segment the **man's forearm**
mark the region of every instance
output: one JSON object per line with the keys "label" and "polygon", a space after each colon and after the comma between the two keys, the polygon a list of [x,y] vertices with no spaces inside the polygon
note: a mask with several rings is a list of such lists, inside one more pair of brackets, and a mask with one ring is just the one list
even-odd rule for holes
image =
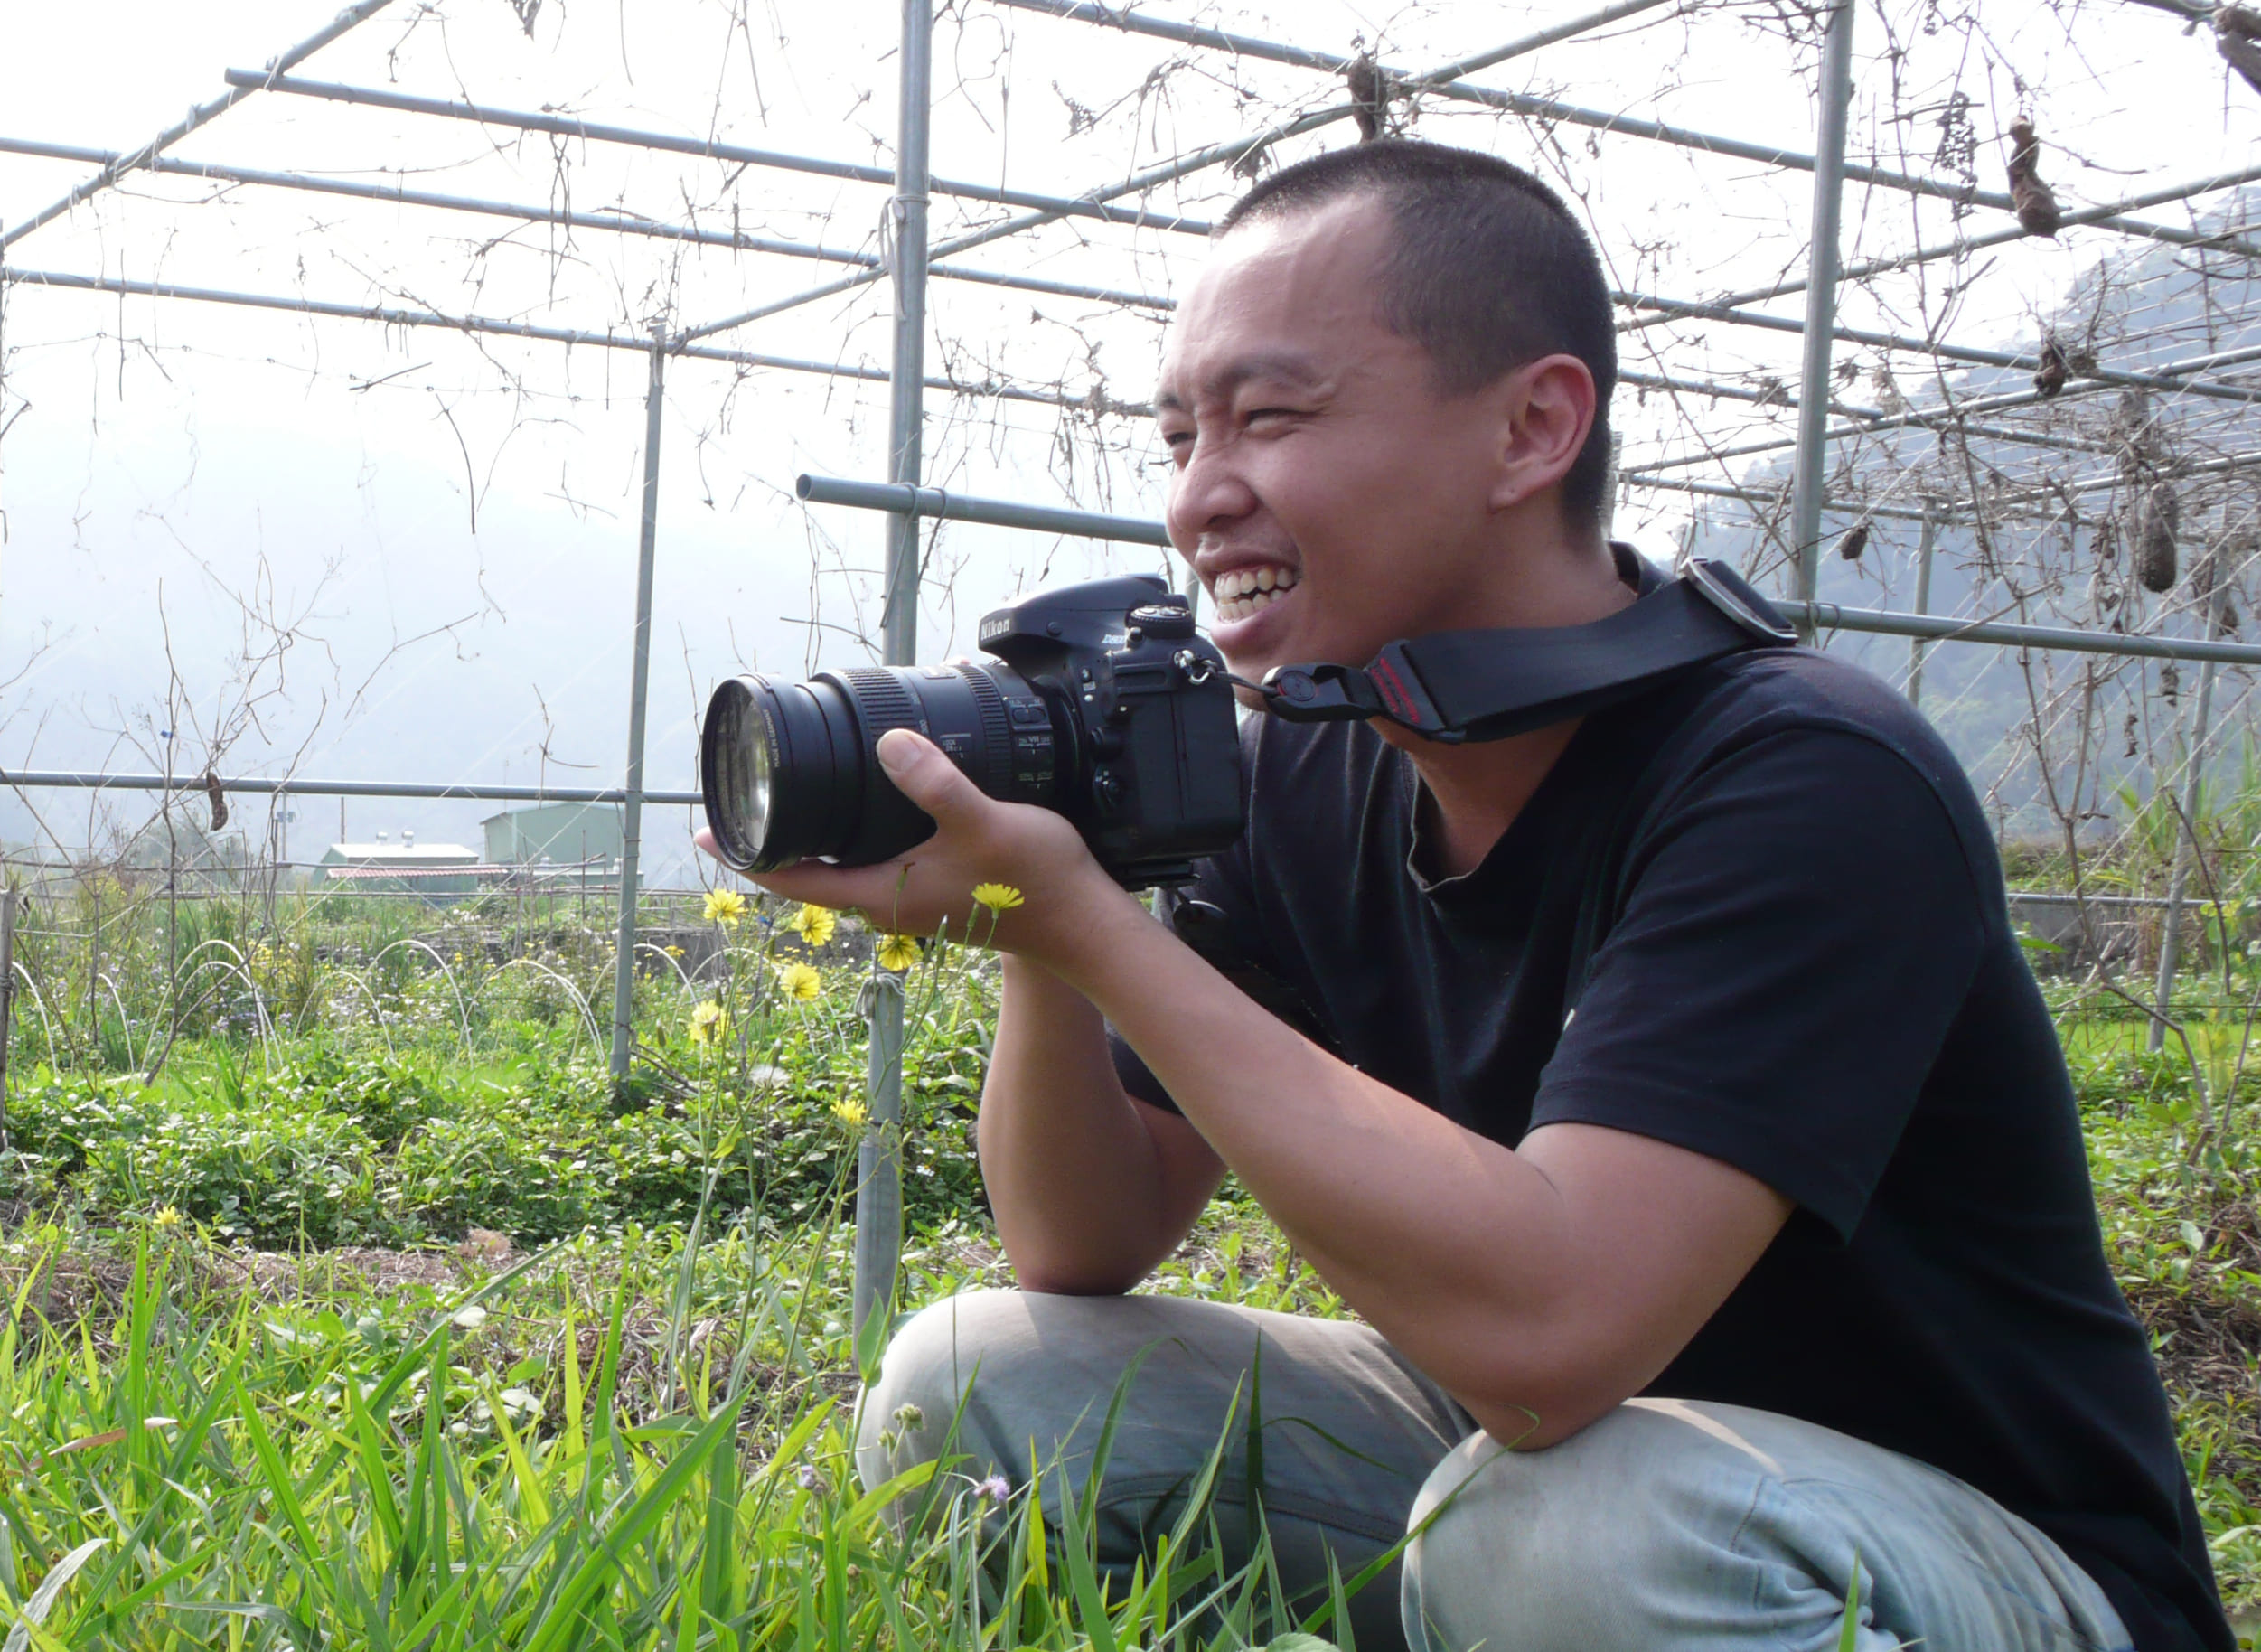
{"label": "man's forearm", "polygon": [[[1218,1153],[1351,1306],[1505,1441],[1534,1445],[1560,1438],[1646,1384],[1703,1320],[1758,1253],[1783,1217],[1763,1187],[1755,1212],[1722,1236],[1675,1228],[1675,1212],[1714,1197],[1687,1178],[1748,1178],[1697,1156],[1611,1131],[1556,1125],[1549,1153],[1515,1151],[1481,1138],[1316,1047],[1253,1004],[1166,931],[1117,914],[1060,962],[1061,973],[1104,1009]],[[1644,1331],[1628,1338],[1615,1299],[1636,1293],[1651,1302]],[[1655,1192],[1622,1217],[1628,1173]],[[1721,1246],[1740,1257],[1725,1273],[1704,1259]],[[1642,1254],[1665,1262],[1628,1266]]]}
{"label": "man's forearm", "polygon": [[1176,1246],[1218,1178],[1214,1159],[1179,1122],[1156,1120],[1123,1092],[1111,1060],[1102,1018],[1084,996],[1035,962],[1008,956],[994,1052],[982,1098],[980,1125],[980,1165],[1004,1247],[1024,1288],[1086,1294],[1126,1290]]}

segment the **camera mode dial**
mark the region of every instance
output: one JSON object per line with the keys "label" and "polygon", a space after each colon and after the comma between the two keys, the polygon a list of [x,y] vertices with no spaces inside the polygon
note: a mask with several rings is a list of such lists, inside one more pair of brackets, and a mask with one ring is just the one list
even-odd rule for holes
{"label": "camera mode dial", "polygon": [[1127,616],[1129,623],[1152,639],[1175,641],[1191,638],[1195,633],[1195,621],[1189,609],[1182,605],[1168,604],[1152,604],[1133,608]]}

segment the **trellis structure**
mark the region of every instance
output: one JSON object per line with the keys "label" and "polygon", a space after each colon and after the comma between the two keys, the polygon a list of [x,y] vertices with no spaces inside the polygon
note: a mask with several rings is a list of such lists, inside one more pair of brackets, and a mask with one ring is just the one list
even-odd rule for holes
{"label": "trellis structure", "polygon": [[[2080,498],[2169,483],[2243,484],[2261,465],[2261,383],[2238,371],[2261,362],[2261,341],[2194,349],[2163,361],[2049,339],[2027,352],[1845,324],[1838,306],[1846,285],[1954,260],[2029,234],[2018,222],[1845,265],[1839,224],[1846,187],[2016,216],[2014,194],[1847,157],[1856,0],[1821,0],[1817,117],[1810,148],[1770,145],[1472,82],[1481,70],[1690,0],[1617,0],[1448,64],[1413,70],[1080,0],[966,0],[966,5],[1350,80],[1366,91],[1070,196],[935,175],[930,168],[934,0],[903,0],[893,165],[862,165],[532,111],[298,77],[295,69],[390,4],[363,0],[256,72],[230,71],[224,91],[137,148],[117,152],[0,136],[0,152],[81,163],[98,169],[53,203],[0,231],[0,292],[89,291],[624,352],[644,362],[646,418],[624,785],[574,789],[221,776],[222,788],[253,793],[619,802],[626,816],[615,963],[611,1069],[627,1074],[643,806],[697,799],[645,789],[644,746],[660,496],[661,416],[671,361],[888,383],[886,479],[802,477],[803,500],[887,513],[883,659],[899,665],[916,658],[922,521],[966,521],[1152,547],[1168,543],[1158,521],[926,487],[922,446],[928,391],[1119,415],[1145,409],[1108,397],[926,371],[928,283],[945,280],[1165,314],[1172,298],[1126,286],[1067,281],[967,259],[1049,224],[1129,225],[1199,238],[1209,224],[1149,204],[1161,187],[1220,166],[1246,171],[1287,140],[1429,99],[1468,105],[1534,123],[1811,174],[1810,246],[1801,274],[1709,299],[1619,289],[1626,333],[1690,322],[1801,337],[1796,389],[1626,366],[1629,390],[1787,413],[1792,430],[1622,464],[1619,490],[1738,506],[1759,532],[1752,560],[1784,573],[1783,606],[1809,635],[1841,631],[1915,638],[1914,682],[1925,642],[1954,641],[2203,665],[2184,761],[2193,782],[2202,764],[2215,667],[2261,665],[2261,647],[2222,635],[2228,594],[2250,553],[2215,562],[2191,636],[2032,623],[2021,598],[2013,618],[1929,614],[1931,562],[1940,530],[2063,522]],[[25,265],[22,245],[37,230],[136,173],[185,176],[250,189],[351,198],[843,268],[843,274],[720,317],[635,333],[390,305],[359,305]],[[176,158],[173,146],[252,96],[293,98],[886,188],[887,233],[878,252],[635,216]],[[890,1297],[899,1236],[899,1188],[891,1128],[900,1116],[903,1003],[895,978],[877,971],[869,990],[871,1118],[860,1164],[856,1298],[858,1325]],[[1968,467],[1973,444],[2058,455],[2091,468],[2072,478],[1989,473],[1983,486],[1905,497],[1832,480],[1832,453],[1905,435],[1955,446]],[[2261,249],[2238,228],[2162,222],[2144,213],[2261,182],[2257,164],[2145,188],[2059,215],[2129,245],[2247,268]],[[887,370],[739,348],[722,340],[752,324],[885,281],[891,286],[892,339]],[[1916,605],[1897,610],[1822,601],[1821,575],[1832,518],[1864,535],[1871,521],[1915,524],[1921,537]],[[1926,404],[1848,402],[1837,371],[1839,345],[1952,369],[2037,376],[2037,385]],[[2136,436],[2084,426],[2077,408],[2106,395],[2155,397],[2213,409],[2229,450],[2202,458],[2144,452]],[[183,775],[15,771],[0,784],[177,792]],[[928,231],[935,195],[1011,210],[1004,220],[937,240]],[[2162,1013],[2183,886],[2179,852],[2161,979]],[[1787,474],[1757,478],[1732,465],[1785,456]],[[1795,296],[1805,305],[1797,320],[1760,307]],[[2210,11],[2150,0],[2197,21]]]}

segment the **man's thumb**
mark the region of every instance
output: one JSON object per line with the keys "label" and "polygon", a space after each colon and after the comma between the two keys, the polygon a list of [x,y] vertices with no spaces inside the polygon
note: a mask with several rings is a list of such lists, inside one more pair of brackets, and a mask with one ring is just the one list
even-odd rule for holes
{"label": "man's thumb", "polygon": [[910,730],[897,728],[883,734],[877,744],[877,755],[889,779],[909,800],[939,820],[967,804],[974,785],[933,743]]}

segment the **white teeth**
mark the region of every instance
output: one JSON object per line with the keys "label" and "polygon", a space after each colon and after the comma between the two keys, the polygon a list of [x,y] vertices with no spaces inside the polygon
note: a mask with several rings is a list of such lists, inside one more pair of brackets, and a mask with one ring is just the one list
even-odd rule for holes
{"label": "white teeth", "polygon": [[1267,565],[1258,568],[1236,570],[1217,576],[1212,584],[1218,622],[1230,624],[1250,617],[1288,594],[1300,580],[1295,569]]}
{"label": "white teeth", "polygon": [[1271,565],[1238,569],[1217,575],[1211,584],[1220,620],[1229,623],[1251,615],[1295,587],[1300,579],[1297,569]]}

